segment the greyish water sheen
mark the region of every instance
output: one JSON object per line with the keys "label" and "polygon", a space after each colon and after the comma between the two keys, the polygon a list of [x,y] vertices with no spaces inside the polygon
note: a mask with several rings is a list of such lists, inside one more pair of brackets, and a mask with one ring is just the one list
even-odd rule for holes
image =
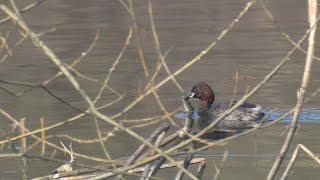
{"label": "greyish water sheen", "polygon": [[[293,46],[281,33],[287,33],[296,43],[308,29],[307,12],[307,1],[295,0],[263,0],[264,4],[273,16],[273,22],[269,19],[261,5],[257,2],[222,40],[198,62],[177,76],[177,80],[186,92],[196,82],[203,81],[209,83],[215,92],[217,102],[227,102],[231,99],[234,89],[236,71],[240,75],[235,100],[239,99],[253,87],[279,63]],[[100,31],[99,38],[94,48],[75,68],[88,77],[102,81],[120,52],[126,40],[131,24],[131,19],[126,10],[118,1],[56,0],[46,2],[22,15],[30,27],[37,34],[55,27],[55,31],[45,34],[41,38],[56,54],[65,63],[71,63],[83,53],[92,42],[98,29]],[[152,1],[156,29],[163,54],[169,50],[165,60],[169,68],[173,73],[206,48],[234,19],[248,2],[244,0],[202,0],[198,1],[190,0],[174,1],[170,0]],[[267,175],[284,139],[281,135],[287,123],[278,124],[237,139],[224,146],[219,146],[201,153],[210,156],[204,179],[211,179],[216,174],[212,165],[214,162],[221,170],[220,179],[226,180],[237,179],[255,180],[264,179]],[[63,121],[78,114],[78,111],[58,101],[40,88],[34,88],[22,97],[14,97],[0,89],[0,107],[8,112],[17,119],[26,118],[26,126],[31,130],[40,128],[39,118],[43,117],[47,126]],[[248,101],[279,113],[284,109],[291,109],[296,101],[296,92],[300,85],[306,55],[298,50],[276,76],[252,97]],[[39,84],[58,72],[58,68],[39,50],[27,39],[0,66],[0,79]],[[131,42],[118,65],[110,78],[109,85],[120,93],[126,93],[122,100],[101,112],[111,116],[116,114],[139,96],[147,82],[136,48],[136,40],[133,36]],[[134,6],[139,34],[150,75],[156,71],[158,57],[155,48],[148,13],[148,1],[134,1]],[[81,139],[92,139],[97,137],[93,117],[86,116],[79,121],[48,131],[46,135],[68,134]],[[320,122],[306,123],[302,122],[292,145],[302,143],[315,153],[320,153]],[[48,84],[48,88],[59,97],[76,107],[83,110],[88,107],[64,76]],[[108,140],[106,145],[112,158],[116,159],[132,153],[141,144],[125,133],[118,133],[115,137]],[[163,114],[152,94],[119,119],[138,119]],[[307,157],[301,155],[295,165],[291,180],[308,179],[320,179],[319,167]],[[167,110],[171,112],[181,106],[181,93],[173,83],[169,82],[157,90]],[[0,179],[22,179],[18,160],[9,158],[0,158]],[[29,162],[27,171],[30,178],[49,174],[61,164],[34,159]],[[73,148],[75,152],[106,159],[99,144],[80,144],[73,142]],[[82,87],[93,99],[101,87],[97,83],[76,77]],[[319,86],[320,62],[315,60],[312,71],[312,76],[308,96]],[[12,31],[11,37],[16,35],[16,25],[9,22],[0,26],[1,33]],[[103,95],[98,105],[110,102],[118,97],[108,90]],[[320,107],[320,99],[318,95],[302,108],[307,109]],[[147,136],[156,125],[134,129],[140,135]],[[162,171],[158,176],[170,180],[176,173],[176,169]],[[0,116],[0,131],[10,132],[10,128],[5,117]],[[0,86],[18,92],[27,88],[0,83]],[[57,144],[62,141],[68,144],[70,140],[60,137],[55,137],[48,140]],[[102,133],[108,133],[113,127],[101,122]],[[90,164],[97,163],[78,157],[74,162]],[[159,82],[167,76],[166,71],[161,71],[155,81]],[[16,0],[20,9],[32,2]],[[318,44],[319,37],[317,32],[315,55],[320,56]],[[58,152],[55,158],[68,159],[68,155]],[[227,150],[229,155],[226,161],[221,165],[222,156]],[[18,40],[18,36],[9,40],[10,47]],[[2,152],[13,152],[7,143]],[[49,145],[45,155],[49,157],[53,152]],[[182,121],[173,117],[177,124],[181,125]],[[306,48],[305,42],[302,48]]]}

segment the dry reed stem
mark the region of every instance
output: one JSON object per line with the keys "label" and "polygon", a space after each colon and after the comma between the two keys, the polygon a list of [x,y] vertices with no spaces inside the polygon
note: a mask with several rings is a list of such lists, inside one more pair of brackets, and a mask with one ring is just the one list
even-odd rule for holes
{"label": "dry reed stem", "polygon": [[320,161],[319,157],[315,155],[315,154],[302,144],[298,144],[295,149],[293,154],[286,168],[286,169],[281,178],[281,180],[283,180],[287,179],[288,176],[299,154],[301,148],[310,158],[311,158],[319,164],[317,165],[320,165]]}
{"label": "dry reed stem", "polygon": [[[25,137],[21,139],[21,149],[20,153],[23,154],[26,152],[27,146],[27,141]],[[23,134],[27,131],[25,125],[25,118],[21,119],[19,124],[20,133]]]}
{"label": "dry reed stem", "polygon": [[[20,25],[20,27],[26,31],[31,39],[35,45],[37,47],[41,48],[44,54],[46,54],[56,65],[64,74],[73,86],[79,93],[89,106],[92,111],[92,114],[98,118],[107,122],[114,126],[118,127],[118,128],[122,129],[130,135],[152,148],[171,162],[175,163],[175,160],[166,154],[160,149],[156,147],[152,144],[144,139],[144,138],[133,131],[124,127],[115,121],[111,118],[100,113],[95,107],[92,101],[87,94],[80,86],[79,84],[69,71],[57,57],[52,50],[45,45],[29,28],[21,18],[17,16],[9,9],[4,5],[0,5],[0,8],[7,14],[16,22]],[[184,172],[193,179],[196,179],[196,177],[178,164],[177,165],[178,169],[183,169]],[[103,174],[102,176],[96,178],[105,178]]]}
{"label": "dry reed stem", "polygon": [[[248,98],[251,96],[271,78],[276,72],[280,70],[280,69],[289,59],[289,58],[296,50],[305,39],[309,33],[310,33],[311,29],[308,29],[304,35],[299,41],[295,47],[291,49],[283,59],[266,77],[252,90],[248,93],[248,95],[243,98],[234,106],[230,110],[225,112],[217,121],[217,122],[229,113],[233,111],[238,106]],[[191,139],[188,140],[166,151],[167,152],[169,153],[182,147],[183,147],[193,141],[192,137]],[[224,142],[230,139],[234,139],[235,138],[249,133],[250,132],[257,130],[259,128],[254,128],[238,135],[227,138],[226,139],[222,141],[218,141],[219,143]],[[253,2],[250,1],[245,8],[236,19],[234,22],[238,22],[239,20],[238,19],[243,16],[243,15],[248,9],[252,4]],[[293,111],[289,111],[291,112],[286,113],[278,119],[268,124],[268,126],[273,124],[285,117],[290,113]],[[203,131],[196,135],[196,137],[199,137],[203,133],[215,125],[215,123],[213,123],[207,128],[203,130]],[[206,149],[218,143],[211,143],[210,145],[206,146],[203,147],[195,151],[198,151]],[[162,85],[161,81],[156,87]],[[158,157],[156,156],[153,157],[148,159],[153,159]],[[148,160],[145,160],[141,162],[142,164],[143,162]],[[221,34],[223,34],[227,31],[222,31],[225,32]],[[140,100],[138,98],[136,101]],[[128,106],[127,108],[132,108]],[[228,27],[232,27],[231,25]],[[148,92],[145,94],[148,94],[149,90]],[[319,19],[318,17],[317,22]],[[167,77],[165,80],[168,79]],[[267,127],[267,125],[264,126]],[[177,134],[174,135],[177,136]]]}
{"label": "dry reed stem", "polygon": [[[275,119],[268,123],[259,127],[253,128],[245,131],[236,135],[225,138],[217,141],[213,142],[206,146],[204,146],[194,151],[193,153],[199,152],[207,149],[211,147],[220,143],[223,143],[232,140],[250,133],[253,132],[257,131],[259,129],[263,129],[275,124],[276,123],[278,122],[289,115],[290,114],[294,112],[295,108],[292,108],[276,119]],[[306,103],[310,101],[316,96],[320,93],[320,86],[316,91],[305,100],[304,103]]]}
{"label": "dry reed stem", "polygon": [[[19,159],[21,169],[23,176],[23,180],[27,180],[28,179],[27,172],[26,167],[27,169],[27,159],[24,157],[22,156],[26,153],[27,147],[27,142],[26,138],[22,138],[21,141],[21,148],[19,154],[20,152],[21,156]],[[19,125],[20,133],[23,135],[26,131],[25,122],[25,118],[21,119],[19,124],[21,125]]]}
{"label": "dry reed stem", "polygon": [[21,154],[19,153],[2,153],[4,154],[0,154],[0,158],[20,158],[21,156]]}
{"label": "dry reed stem", "polygon": [[[252,132],[254,132],[259,129],[263,129],[268,127],[278,122],[290,114],[294,111],[294,108],[291,109],[278,118],[269,123],[266,124],[260,127],[254,128],[248,130],[233,136],[228,137],[214,142],[209,144],[209,145],[204,146],[193,151],[192,152],[192,153],[196,153],[207,149],[215,145],[223,143],[237,138],[243,136]],[[130,167],[127,168],[129,169],[139,167],[139,166],[147,163],[160,157],[158,156],[160,155],[155,155],[155,156],[144,159],[138,162]],[[308,102],[308,101],[312,100],[313,97],[317,96],[320,92],[320,86],[310,97],[306,99],[304,103]],[[170,141],[169,139],[168,142],[171,142],[171,139],[175,139],[180,134],[177,132],[168,137],[170,137]],[[173,153],[171,152],[165,151],[167,152],[165,153]],[[112,176],[111,174],[109,177]]]}
{"label": "dry reed stem", "polygon": [[47,132],[43,130],[44,128],[44,119],[42,118],[40,118],[40,123],[42,131],[41,132],[41,156],[44,156],[45,154],[45,143],[46,145],[45,141],[46,137],[45,139],[45,132]]}
{"label": "dry reed stem", "polygon": [[[290,50],[284,58],[269,74],[265,76],[263,80],[257,85],[245,96],[241,99],[231,108],[226,111],[214,122],[207,127],[202,130],[197,134],[196,133],[195,137],[199,137],[207,132],[211,129],[217,124],[225,117],[229,114],[236,109],[244,102],[255,93],[267,82],[271,79],[274,74],[278,72],[283,65],[288,61],[289,61],[289,58],[297,48],[297,46],[294,47],[294,48]],[[193,138],[190,139],[184,142],[169,150],[167,151],[171,151],[176,150],[183,147],[193,141]],[[310,28],[301,39],[300,39],[298,44],[296,45],[300,45],[304,40],[307,36],[311,30]]]}
{"label": "dry reed stem", "polygon": [[299,114],[301,110],[303,104],[305,93],[308,87],[309,83],[311,70],[312,66],[314,51],[314,45],[315,35],[317,23],[317,7],[318,5],[317,0],[309,0],[308,2],[309,24],[310,22],[309,28],[310,26],[311,31],[309,35],[308,54],[307,54],[305,67],[303,75],[303,77],[300,89],[298,90],[297,97],[297,101],[293,117],[291,123],[289,131],[281,149],[279,154],[276,159],[268,175],[267,180],[272,180],[275,176],[278,171],[281,164],[289,148],[291,143],[297,127]]}
{"label": "dry reed stem", "polygon": [[[104,159],[99,158],[86,155],[78,153],[74,153],[76,156],[95,161],[106,162],[111,162]],[[17,120],[0,108],[0,113],[2,114],[15,124],[21,127],[21,124]],[[41,142],[41,138],[40,138],[32,133],[26,128],[25,127],[25,132],[22,136],[21,134],[19,139],[26,137],[30,135],[31,136],[40,142]],[[55,145],[55,144],[48,141],[45,141],[46,144],[52,147],[61,151],[64,151],[64,149],[59,147],[60,146]],[[10,139],[4,141],[8,142],[13,141],[11,137]],[[43,131],[43,129],[41,130],[40,128],[39,132]],[[28,151],[30,150],[29,148]],[[16,138],[15,140],[17,140]],[[27,134],[29,135],[26,135]]]}

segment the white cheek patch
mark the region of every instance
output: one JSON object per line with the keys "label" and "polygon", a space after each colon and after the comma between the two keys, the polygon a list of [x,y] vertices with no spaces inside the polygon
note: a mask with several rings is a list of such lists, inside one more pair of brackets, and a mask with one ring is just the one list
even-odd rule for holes
{"label": "white cheek patch", "polygon": [[191,98],[194,98],[192,97],[196,94],[192,92],[192,94],[191,92],[188,96]]}
{"label": "white cheek patch", "polygon": [[258,105],[257,104],[255,108],[251,108],[253,112],[254,111],[258,111],[257,112],[262,110],[262,107]]}

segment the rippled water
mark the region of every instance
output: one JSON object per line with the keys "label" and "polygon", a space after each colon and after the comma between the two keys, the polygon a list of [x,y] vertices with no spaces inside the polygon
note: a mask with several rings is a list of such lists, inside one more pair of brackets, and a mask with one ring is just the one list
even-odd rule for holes
{"label": "rippled water", "polygon": [[[295,0],[274,1],[263,1],[275,20],[270,20],[259,3],[254,4],[246,14],[224,38],[218,42],[216,47],[205,55],[203,59],[184,71],[175,78],[187,92],[196,81],[204,81],[212,85],[218,102],[230,101],[234,90],[235,74],[239,72],[239,81],[235,98],[238,99],[251,89],[283,59],[286,54],[293,46],[281,33],[287,33],[294,41],[298,41],[308,28],[307,15],[307,1]],[[45,34],[40,38],[66,63],[71,63],[90,46],[98,30],[100,31],[99,38],[93,50],[75,68],[88,77],[102,81],[124,45],[131,23],[130,17],[123,6],[117,1],[90,1],[78,0],[68,1],[56,0],[46,2],[23,15],[29,26],[36,32],[42,32],[56,27],[55,31]],[[188,0],[178,1],[153,1],[154,20],[163,54],[169,50],[166,61],[173,73],[206,48],[232,21],[244,7],[247,1],[240,0],[222,1],[203,0],[199,1]],[[221,170],[221,179],[262,179],[266,177],[285,137],[281,135],[287,123],[278,123],[277,125],[237,139],[224,146],[220,146],[202,153],[212,157],[208,159],[208,166],[205,179],[210,179],[215,173],[211,164],[215,163]],[[44,117],[46,126],[63,121],[78,114],[78,111],[58,101],[40,88],[35,88],[19,98],[0,90],[0,107],[18,119],[25,118],[27,127],[35,130],[40,127],[39,118]],[[304,53],[298,50],[276,76],[252,97],[249,101],[281,113],[295,105],[297,88],[300,86],[305,57]],[[0,79],[39,84],[54,75],[59,70],[49,59],[28,40],[20,45],[6,61],[0,64]],[[113,116],[137,98],[147,83],[136,48],[136,41],[134,37],[111,77],[109,85],[120,93],[126,93],[122,100],[101,112]],[[157,55],[154,45],[148,14],[148,4],[144,1],[135,1],[134,5],[140,37],[150,75],[154,73],[157,65]],[[87,116],[78,121],[49,131],[48,135],[67,134],[83,139],[96,138],[95,125],[91,117]],[[54,94],[78,108],[86,109],[87,105],[63,76],[46,85]],[[132,153],[140,145],[137,141],[123,133],[117,133],[115,138],[111,138],[106,144],[112,158],[116,159]],[[293,143],[292,147],[301,142],[316,153],[320,152],[318,127],[319,122],[308,123],[302,122]],[[131,110],[116,120],[143,118],[163,114],[153,96],[149,95]],[[316,179],[320,177],[319,167],[303,155],[295,165],[293,174],[289,179]],[[160,97],[167,110],[171,112],[181,106],[180,98],[183,94],[170,82],[158,89]],[[0,179],[21,179],[18,159],[0,158]],[[33,159],[29,164],[28,171],[30,177],[47,175],[60,164]],[[92,148],[92,144],[83,144],[73,143],[75,151],[97,157],[105,158],[101,148]],[[314,61],[308,96],[320,85],[319,72],[319,61]],[[81,86],[93,99],[99,90],[98,84],[78,77]],[[1,33],[11,32],[8,43],[11,47],[18,39],[15,25],[7,23],[0,25]],[[311,112],[304,112],[301,117],[314,113],[318,113],[320,101],[319,95],[304,106],[304,109],[317,108]],[[101,105],[118,98],[113,92],[106,91],[98,104]],[[29,88],[0,83],[0,86],[18,93]],[[10,131],[6,117],[0,116],[0,130],[4,132]],[[155,126],[133,130],[146,137]],[[175,168],[158,174],[166,179],[172,177],[176,172]],[[159,82],[167,76],[166,71],[161,71],[155,81]],[[56,137],[49,140],[57,144],[60,140],[69,143],[67,139]],[[108,132],[113,127],[101,123],[103,132]],[[20,8],[33,1],[17,1]],[[95,163],[78,157],[77,163]],[[222,156],[227,150],[229,155],[226,161],[222,163]],[[69,157],[58,151],[56,157],[61,159]],[[53,152],[48,146],[46,156],[50,156]],[[11,152],[10,147],[6,145],[3,152]],[[183,122],[177,119],[176,121],[180,126]],[[318,48],[315,55],[320,56]],[[306,48],[305,42],[302,48]]]}

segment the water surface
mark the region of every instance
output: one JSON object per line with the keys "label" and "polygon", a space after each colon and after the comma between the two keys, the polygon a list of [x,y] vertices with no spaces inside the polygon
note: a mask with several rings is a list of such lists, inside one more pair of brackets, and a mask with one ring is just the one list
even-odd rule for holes
{"label": "water surface", "polygon": [[[240,75],[236,98],[240,98],[251,89],[282,60],[288,51],[293,47],[281,33],[287,33],[294,41],[298,41],[308,28],[307,17],[307,1],[295,0],[274,1],[265,1],[265,5],[274,17],[274,21],[270,20],[261,6],[257,3],[251,7],[240,22],[236,24],[226,37],[217,43],[215,49],[207,53],[203,59],[177,76],[178,81],[187,92],[196,81],[204,81],[213,86],[218,102],[230,101],[234,88],[234,77],[237,71]],[[22,16],[34,32],[41,32],[56,28],[54,32],[48,33],[40,38],[66,63],[71,63],[85,51],[92,42],[97,31],[101,32],[94,48],[75,69],[91,78],[103,81],[110,68],[124,45],[131,23],[130,17],[123,6],[117,1],[91,1],[79,0],[67,1],[47,1]],[[224,1],[203,0],[199,1],[186,0],[182,1],[153,1],[154,17],[162,52],[171,49],[165,60],[173,73],[203,50],[227,27],[243,8],[247,1],[242,0]],[[220,146],[202,153],[209,155],[207,172],[204,179],[210,179],[216,172],[211,170],[214,162],[221,170],[221,179],[261,179],[265,178],[283,142],[285,136],[280,136],[287,124],[279,123],[277,125],[237,139],[224,146]],[[36,129],[40,127],[39,118],[44,117],[46,126],[63,121],[78,114],[78,111],[58,101],[40,88],[35,88],[19,98],[0,90],[0,107],[18,119],[26,118],[27,128]],[[301,83],[302,72],[306,55],[298,50],[290,60],[273,79],[254,96],[249,100],[270,109],[277,109],[277,112],[293,107],[296,101],[296,92]],[[59,70],[43,53],[28,40],[14,50],[13,55],[0,65],[0,75],[1,79],[39,84],[54,75]],[[107,115],[115,115],[139,96],[147,82],[136,49],[136,41],[134,37],[112,75],[109,85],[120,93],[126,93],[123,99],[114,105],[101,111]],[[153,74],[157,65],[157,57],[150,25],[146,1],[134,1],[134,7],[140,36],[149,73]],[[79,121],[49,131],[47,135],[66,134],[82,139],[96,138],[95,124],[91,117],[85,116]],[[60,77],[46,86],[59,97],[76,107],[83,110],[88,107],[64,76]],[[112,158],[116,159],[132,153],[140,143],[124,133],[117,133],[115,138],[112,138],[105,143]],[[301,142],[316,153],[320,152],[318,122],[302,123],[291,147]],[[143,118],[163,114],[153,96],[149,95],[131,110],[116,120]],[[295,165],[291,179],[316,179],[320,177],[319,169],[314,162],[303,155]],[[168,111],[173,111],[181,106],[180,98],[183,94],[170,82],[158,89],[159,96]],[[21,179],[18,160],[1,158],[0,167],[0,179]],[[33,177],[47,175],[60,164],[37,160],[31,160],[28,167],[28,176]],[[74,151],[101,158],[105,157],[99,145],[73,143]],[[309,92],[313,92],[319,85],[320,61],[315,61],[313,66]],[[93,98],[99,90],[97,83],[77,77],[83,89]],[[7,41],[11,47],[18,39],[15,27],[11,22],[0,26],[1,33],[12,31],[12,37]],[[113,92],[106,91],[97,105],[110,102],[118,97]],[[320,98],[316,96],[312,101],[306,104],[304,108],[319,108]],[[136,133],[147,136],[157,124],[146,128],[135,129]],[[1,83],[0,86],[18,92],[28,88]],[[1,116],[0,126],[2,131],[8,132],[10,128],[5,117]],[[165,179],[170,178],[176,173],[176,168],[159,174]],[[55,143],[63,141],[68,145],[69,139],[55,137],[49,140]],[[101,123],[102,132],[109,132],[113,127],[105,123]],[[159,82],[168,75],[162,69],[155,81]],[[76,158],[78,163],[96,164],[97,163],[81,158]],[[221,164],[222,156],[225,151],[230,153],[225,163]],[[68,155],[58,152],[55,158],[68,159]],[[20,8],[32,1],[17,1]],[[46,156],[50,156],[53,152],[48,146]],[[12,152],[6,144],[3,152]],[[316,48],[316,55],[320,56],[318,48]],[[175,120],[181,126],[181,120]],[[305,42],[302,48],[306,48]],[[37,151],[33,155],[39,155]]]}

